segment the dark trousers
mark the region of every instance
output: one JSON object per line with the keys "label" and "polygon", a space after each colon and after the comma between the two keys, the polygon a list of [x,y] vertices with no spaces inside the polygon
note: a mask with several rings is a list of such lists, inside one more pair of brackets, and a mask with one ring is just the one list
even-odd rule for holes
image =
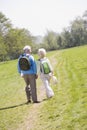
{"label": "dark trousers", "polygon": [[25,90],[26,92],[27,100],[29,101],[32,96],[32,98],[33,102],[37,101],[37,96],[36,83],[36,76],[33,74],[27,74],[23,76],[26,84]]}

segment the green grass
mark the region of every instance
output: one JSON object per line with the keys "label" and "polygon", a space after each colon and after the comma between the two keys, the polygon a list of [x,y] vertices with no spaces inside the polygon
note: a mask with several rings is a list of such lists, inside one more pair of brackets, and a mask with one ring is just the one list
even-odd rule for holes
{"label": "green grass", "polygon": [[[58,84],[56,85],[52,85],[52,87],[55,93],[55,96],[49,100],[46,100],[41,103],[40,106],[37,111],[39,111],[37,115],[37,119],[35,119],[34,128],[33,126],[32,130],[87,130],[87,46],[81,46],[83,47],[78,47],[70,49],[60,50],[62,51],[56,51],[50,52],[47,54],[54,68],[54,72],[56,76],[58,79]],[[0,130],[16,130],[20,124],[23,124],[27,117],[31,111],[29,111],[33,108],[33,104],[27,105],[24,103],[26,102],[25,89],[24,91],[25,84],[23,80],[19,75],[17,71],[17,60],[12,61],[3,63],[0,64]],[[38,84],[40,85],[39,81],[38,79]]]}
{"label": "green grass", "polygon": [[21,79],[17,71],[17,61],[10,61],[12,62],[8,62],[2,63],[0,65],[0,130],[10,130],[14,128],[15,129],[18,125],[19,123],[23,121],[24,117],[25,119],[28,112],[29,113],[28,111],[29,107],[32,107],[25,104],[26,100],[24,89],[25,84],[24,83],[22,77]]}
{"label": "green grass", "polygon": [[[55,72],[55,74],[58,78],[58,85],[52,86],[53,89],[55,93],[55,97],[50,100],[45,101],[45,103],[43,107],[42,105],[41,112],[38,116],[38,121],[35,129],[42,130],[83,130],[87,130],[87,46],[83,46],[85,47],[79,47],[71,49],[61,50],[63,51],[58,51],[50,53],[50,59],[52,60],[51,56],[54,55],[54,57],[56,58],[52,59],[56,61]],[[52,62],[53,66],[55,62]]]}

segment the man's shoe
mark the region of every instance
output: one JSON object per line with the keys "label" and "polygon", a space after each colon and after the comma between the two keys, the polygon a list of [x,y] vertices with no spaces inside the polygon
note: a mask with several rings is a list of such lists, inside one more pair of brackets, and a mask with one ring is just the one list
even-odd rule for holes
{"label": "man's shoe", "polygon": [[40,101],[33,101],[33,103],[40,103]]}
{"label": "man's shoe", "polygon": [[30,101],[32,100],[29,100],[28,99],[27,104],[32,102]]}

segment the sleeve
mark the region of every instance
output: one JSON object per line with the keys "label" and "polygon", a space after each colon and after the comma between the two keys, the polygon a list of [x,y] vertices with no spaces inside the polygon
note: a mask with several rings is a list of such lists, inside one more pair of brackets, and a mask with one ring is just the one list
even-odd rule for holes
{"label": "sleeve", "polygon": [[30,56],[30,60],[32,68],[34,74],[37,74],[37,68],[36,61],[35,61],[33,56]]}
{"label": "sleeve", "polygon": [[36,61],[34,61],[34,73],[37,74],[37,68]]}
{"label": "sleeve", "polygon": [[19,73],[21,73],[21,70],[19,65],[19,61],[20,57],[18,60],[17,68]]}

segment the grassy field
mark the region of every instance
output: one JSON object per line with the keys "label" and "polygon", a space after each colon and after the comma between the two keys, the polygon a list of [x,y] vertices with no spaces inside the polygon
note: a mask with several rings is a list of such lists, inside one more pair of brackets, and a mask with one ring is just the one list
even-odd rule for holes
{"label": "grassy field", "polygon": [[[27,127],[20,127],[20,130],[87,130],[87,46],[81,46],[83,47],[78,47],[70,49],[65,49],[65,50],[49,52],[48,55],[54,68],[54,73],[58,79],[58,84],[54,86],[52,83],[52,87],[55,93],[55,96],[49,100],[45,100],[41,102],[38,108],[38,110],[36,106],[34,108],[34,104],[31,104],[27,105],[26,102],[26,98],[24,89],[25,85],[25,84],[22,78],[21,79],[19,75],[17,72],[17,60],[3,63],[0,64],[0,130],[17,130],[19,126],[22,126],[26,124],[24,122],[28,119],[27,117],[31,114],[31,109],[36,112],[32,115],[31,121],[33,118],[34,122],[31,123],[34,123],[33,127],[29,129],[27,129]],[[37,83],[39,87],[41,84],[38,78]],[[37,114],[36,119],[34,119],[34,114]],[[36,107],[37,110],[33,109]],[[38,92],[39,90],[40,86],[39,88],[38,86]],[[27,124],[29,128],[29,123]]]}

